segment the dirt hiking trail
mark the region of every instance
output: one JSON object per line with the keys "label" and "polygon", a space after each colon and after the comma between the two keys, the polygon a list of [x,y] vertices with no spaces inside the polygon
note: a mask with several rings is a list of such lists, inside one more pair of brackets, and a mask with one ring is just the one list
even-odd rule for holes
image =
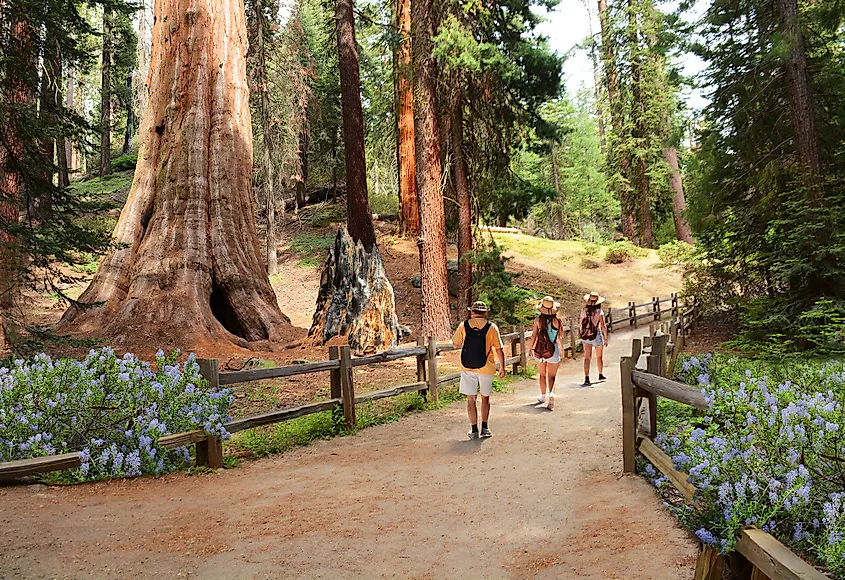
{"label": "dirt hiking trail", "polygon": [[318,442],[293,452],[248,463],[237,468],[199,476],[185,474],[66,487],[24,486],[0,488],[0,578],[422,578],[691,579],[695,565],[696,542],[681,529],[643,478],[621,475],[621,458],[619,357],[630,352],[631,332],[613,334],[605,358],[608,381],[581,389],[583,358],[560,365],[555,411],[536,406],[537,381],[516,382],[515,392],[494,394],[490,425],[494,438],[468,441],[465,405],[460,401],[441,411],[417,414],[343,438]]}

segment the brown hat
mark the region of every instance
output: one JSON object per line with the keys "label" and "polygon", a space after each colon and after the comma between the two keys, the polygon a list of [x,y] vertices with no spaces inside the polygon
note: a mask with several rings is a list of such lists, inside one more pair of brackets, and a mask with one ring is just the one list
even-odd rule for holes
{"label": "brown hat", "polygon": [[467,307],[467,310],[477,313],[487,313],[489,310],[489,308],[484,301],[476,301],[469,307]]}
{"label": "brown hat", "polygon": [[600,296],[598,292],[592,292],[584,295],[584,302],[594,302],[599,305],[605,301],[604,297]]}
{"label": "brown hat", "polygon": [[560,307],[560,303],[555,301],[551,296],[546,296],[540,300],[536,307],[538,309],[545,309],[549,310],[553,313],[557,311]]}

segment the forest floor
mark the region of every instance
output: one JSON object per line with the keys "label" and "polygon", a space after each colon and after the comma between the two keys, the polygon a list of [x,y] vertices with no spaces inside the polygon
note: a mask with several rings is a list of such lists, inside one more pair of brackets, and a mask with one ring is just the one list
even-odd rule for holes
{"label": "forest floor", "polygon": [[613,334],[606,356],[608,380],[586,389],[577,386],[583,377],[581,359],[560,365],[555,411],[536,406],[537,381],[527,380],[512,384],[510,392],[493,394],[492,440],[468,441],[464,404],[457,402],[441,410],[416,414],[342,438],[323,441],[231,469],[192,475],[185,473],[65,487],[25,486],[1,488],[0,577],[55,578],[73,577],[330,578],[457,578],[692,579],[698,544],[680,527],[643,477],[621,475],[621,419],[618,363],[638,330]]}

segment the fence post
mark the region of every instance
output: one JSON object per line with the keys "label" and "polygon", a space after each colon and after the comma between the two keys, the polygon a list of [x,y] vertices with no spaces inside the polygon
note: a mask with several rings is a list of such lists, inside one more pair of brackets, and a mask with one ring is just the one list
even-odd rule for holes
{"label": "fence post", "polygon": [[438,388],[438,376],[436,356],[436,339],[430,336],[428,339],[427,359],[428,373],[428,389],[432,403],[436,405],[439,403]]}
{"label": "fence post", "polygon": [[660,309],[659,296],[657,297],[653,297],[652,310],[653,308],[654,316],[654,320],[657,321],[660,319]]}
{"label": "fence post", "polygon": [[720,554],[718,549],[706,545],[702,545],[699,554],[695,571],[694,580],[722,580],[723,577],[724,555]]}
{"label": "fence post", "polygon": [[609,302],[607,306],[608,310],[606,325],[608,330],[608,334],[613,332],[613,312],[609,304]]}
{"label": "fence post", "polygon": [[623,473],[635,473],[636,444],[636,407],[633,382],[632,378],[633,364],[630,357],[622,357],[620,362],[622,408],[623,461]]}
{"label": "fence post", "polygon": [[678,309],[678,297],[677,293],[672,293],[671,296],[671,308],[673,320],[677,315]]}
{"label": "fence post", "polygon": [[[652,440],[657,436],[657,395],[650,392],[645,393],[648,402],[649,422],[649,435]],[[652,374],[659,375],[660,355],[655,353],[656,348],[661,345],[659,341],[652,346],[652,354],[648,355],[647,360],[647,373]]]}
{"label": "fence post", "polygon": [[[341,372],[339,368],[330,370],[330,398],[335,399],[341,398]],[[338,346],[329,346],[329,356],[330,360],[340,360],[339,350]]]}
{"label": "fence post", "polygon": [[[197,466],[205,466],[215,469],[223,467],[223,461],[222,442],[217,436],[208,436],[205,440],[201,441],[196,444],[196,460]],[[198,359],[200,374],[209,382],[209,386],[214,389],[219,388],[219,367],[217,359]]]}
{"label": "fence post", "polygon": [[635,329],[638,325],[636,310],[636,302],[629,302],[629,313],[631,317],[631,322]]}
{"label": "fence post", "polygon": [[353,376],[353,369],[351,363],[351,350],[348,345],[340,346],[340,362],[341,360],[340,374],[341,396],[343,404],[344,417],[347,428],[354,429],[356,423],[355,398]]}
{"label": "fence post", "polygon": [[633,368],[636,368],[637,361],[642,353],[642,343],[641,339],[632,339],[632,356]]}
{"label": "fence post", "polygon": [[570,339],[571,355],[573,360],[577,359],[576,358],[576,333],[575,328],[580,328],[575,326],[575,319],[571,319],[569,327],[570,327]]}
{"label": "fence post", "polygon": [[[417,371],[416,369],[417,382],[426,382],[426,362],[427,354],[417,355],[416,359]],[[421,336],[417,336],[417,346],[425,346],[425,339]],[[428,395],[428,390],[423,388],[420,392],[425,402],[427,401]]]}
{"label": "fence post", "polygon": [[519,365],[524,373],[527,368],[527,352],[526,347],[527,343],[525,335],[526,330],[524,325],[520,325],[518,328],[519,335],[520,351],[520,358]]}
{"label": "fence post", "polygon": [[677,360],[680,354],[684,347],[685,340],[683,335],[677,335],[675,339],[674,344],[672,355],[671,355],[667,373],[668,378],[673,378]]}
{"label": "fence post", "polygon": [[[519,337],[515,337],[510,339],[510,346],[511,358],[516,357],[518,353],[517,345],[519,342]],[[512,373],[517,375],[519,362],[512,363]],[[511,330],[512,334],[517,332],[517,327],[512,325]]]}

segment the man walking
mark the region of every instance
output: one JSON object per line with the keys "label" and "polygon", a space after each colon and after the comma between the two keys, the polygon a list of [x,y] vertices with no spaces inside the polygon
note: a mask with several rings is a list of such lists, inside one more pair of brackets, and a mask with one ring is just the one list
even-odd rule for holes
{"label": "man walking", "polygon": [[[499,363],[498,377],[505,377],[505,360],[502,341],[498,327],[487,319],[489,308],[483,301],[477,301],[468,309],[471,317],[460,324],[453,335],[452,342],[455,348],[461,348],[460,394],[467,395],[467,407],[471,430],[468,434],[470,439],[492,437],[488,424],[493,379],[496,372],[496,358]],[[479,434],[476,400],[479,390],[482,398],[481,412],[482,416],[482,426]]]}

